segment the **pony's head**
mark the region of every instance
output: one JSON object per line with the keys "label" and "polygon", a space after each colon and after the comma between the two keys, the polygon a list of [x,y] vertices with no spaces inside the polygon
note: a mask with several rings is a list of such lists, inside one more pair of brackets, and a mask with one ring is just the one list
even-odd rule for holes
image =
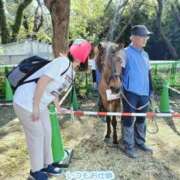
{"label": "pony's head", "polygon": [[[100,69],[101,67],[102,79],[103,77],[109,89],[111,89],[112,93],[117,93],[120,91],[121,85],[120,77],[121,71],[121,59],[119,55],[119,51],[123,47],[119,45],[111,42],[103,42],[99,44],[98,48],[99,52],[97,58],[97,68],[98,66],[98,62],[99,64]],[[99,63],[98,61],[99,59]]]}

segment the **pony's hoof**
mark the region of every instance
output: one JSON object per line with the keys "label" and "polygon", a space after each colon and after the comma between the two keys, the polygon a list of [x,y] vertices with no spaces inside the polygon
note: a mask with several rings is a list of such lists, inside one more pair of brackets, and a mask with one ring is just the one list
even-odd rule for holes
{"label": "pony's hoof", "polygon": [[111,145],[115,148],[119,148],[119,144],[118,143],[114,143]]}
{"label": "pony's hoof", "polygon": [[104,141],[105,143],[110,144],[111,142],[111,138],[106,138],[105,136]]}

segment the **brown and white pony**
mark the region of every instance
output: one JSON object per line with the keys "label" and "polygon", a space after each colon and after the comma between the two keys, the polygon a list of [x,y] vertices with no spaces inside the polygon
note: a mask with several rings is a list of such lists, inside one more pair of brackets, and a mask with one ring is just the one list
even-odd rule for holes
{"label": "brown and white pony", "polygon": [[[113,112],[119,112],[121,108],[120,109],[121,103],[120,98],[115,100],[112,100],[108,101],[106,93],[106,90],[110,89],[112,93],[120,93],[121,87],[121,82],[120,78],[121,70],[121,60],[119,56],[118,57],[119,50],[123,47],[120,47],[120,45],[110,42],[103,42],[99,44],[98,49],[98,54],[96,60],[96,64],[97,68],[101,74],[101,79],[99,83],[98,90],[100,98],[99,107],[100,111]],[[112,123],[113,131],[113,144],[118,144],[116,126],[117,128],[117,123],[116,116],[111,117],[107,115],[106,119],[107,125],[107,132],[105,138],[105,142],[110,142],[111,129],[111,125]]]}

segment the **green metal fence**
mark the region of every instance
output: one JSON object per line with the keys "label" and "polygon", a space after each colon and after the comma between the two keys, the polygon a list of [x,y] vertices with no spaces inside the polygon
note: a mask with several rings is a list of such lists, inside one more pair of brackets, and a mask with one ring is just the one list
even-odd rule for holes
{"label": "green metal fence", "polygon": [[156,92],[159,92],[162,87],[164,80],[166,80],[169,84],[169,86],[179,89],[180,89],[180,61],[151,61],[152,70],[153,82],[154,90],[155,88]]}

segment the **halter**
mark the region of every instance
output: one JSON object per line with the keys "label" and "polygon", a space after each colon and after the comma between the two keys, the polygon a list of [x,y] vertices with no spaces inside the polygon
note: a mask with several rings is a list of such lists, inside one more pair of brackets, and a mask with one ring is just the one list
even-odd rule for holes
{"label": "halter", "polygon": [[112,51],[110,44],[107,48],[106,57],[107,60],[111,59],[110,60],[109,64],[110,62],[111,64],[111,70],[112,68],[111,74],[108,80],[107,81],[108,86],[110,82],[112,79],[119,77],[117,78],[120,78],[120,74],[118,74],[116,68],[115,64],[114,57],[109,58],[108,56],[111,55],[112,57],[112,53],[113,49]]}

